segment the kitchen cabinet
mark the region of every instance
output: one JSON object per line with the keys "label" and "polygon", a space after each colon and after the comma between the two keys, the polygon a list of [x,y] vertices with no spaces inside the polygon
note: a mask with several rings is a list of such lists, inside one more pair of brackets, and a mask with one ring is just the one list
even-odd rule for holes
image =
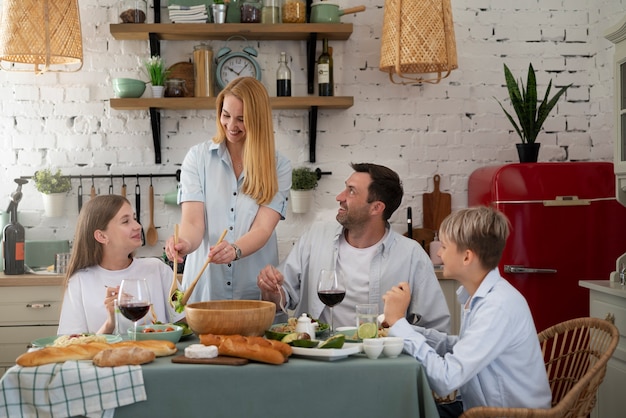
{"label": "kitchen cabinet", "polygon": [[589,289],[590,311],[590,317],[613,320],[620,333],[620,338],[617,348],[608,363],[605,377],[598,391],[596,405],[591,415],[592,418],[610,418],[623,416],[623,389],[626,382],[626,287],[614,281],[605,280],[597,281],[579,281],[580,286]]}
{"label": "kitchen cabinet", "polygon": [[[316,42],[318,38],[326,38],[330,40],[347,40],[352,33],[353,25],[348,23],[330,24],[305,23],[300,24],[186,24],[156,23],[152,24],[110,24],[110,32],[116,40],[149,40],[152,55],[160,55],[160,41],[219,40],[226,40],[232,36],[242,36],[249,40],[290,40],[307,42],[307,89],[310,96],[298,97],[271,97],[272,109],[309,109],[309,161],[315,163],[315,155],[318,109],[345,109],[353,106],[353,97],[345,96],[320,97],[312,95],[314,91],[314,74]],[[120,110],[149,110],[151,118],[155,156],[155,163],[161,163],[160,110],[215,109],[215,97],[186,97],[184,98],[165,98],[111,99],[110,103],[112,108]]]}
{"label": "kitchen cabinet", "polygon": [[63,276],[48,276],[30,275],[8,276],[0,274],[0,377],[10,367],[15,364],[15,360],[20,354],[24,353],[31,342],[36,339],[56,335],[57,331],[63,294]]}

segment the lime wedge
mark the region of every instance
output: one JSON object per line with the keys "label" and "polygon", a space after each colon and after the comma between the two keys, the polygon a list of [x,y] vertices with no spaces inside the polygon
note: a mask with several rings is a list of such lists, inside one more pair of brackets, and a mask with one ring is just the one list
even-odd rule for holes
{"label": "lime wedge", "polygon": [[281,342],[288,344],[289,344],[295,340],[297,340],[299,335],[299,334],[294,332],[294,333],[287,334],[284,338],[282,338]]}
{"label": "lime wedge", "polygon": [[375,323],[369,322],[368,323],[364,323],[359,326],[357,332],[359,339],[371,338],[375,338],[377,335],[377,326]]}
{"label": "lime wedge", "polygon": [[333,336],[322,342],[322,343],[317,347],[321,349],[342,348],[345,342],[345,335],[341,334],[337,334]]}

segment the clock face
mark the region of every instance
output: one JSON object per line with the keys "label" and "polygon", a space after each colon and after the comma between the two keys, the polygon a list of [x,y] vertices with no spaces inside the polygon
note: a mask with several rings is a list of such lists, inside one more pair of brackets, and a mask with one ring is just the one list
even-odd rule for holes
{"label": "clock face", "polygon": [[261,75],[260,68],[256,62],[256,61],[246,54],[239,53],[235,53],[229,55],[217,65],[217,81],[221,88],[223,88],[231,81],[237,78],[249,76],[261,80]]}

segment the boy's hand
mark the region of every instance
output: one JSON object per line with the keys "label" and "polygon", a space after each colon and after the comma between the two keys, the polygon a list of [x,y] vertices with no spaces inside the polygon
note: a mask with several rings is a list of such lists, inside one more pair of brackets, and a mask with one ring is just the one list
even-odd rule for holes
{"label": "boy's hand", "polygon": [[383,295],[385,320],[391,327],[401,318],[405,317],[411,298],[411,293],[409,285],[407,282],[402,282],[395,286]]}

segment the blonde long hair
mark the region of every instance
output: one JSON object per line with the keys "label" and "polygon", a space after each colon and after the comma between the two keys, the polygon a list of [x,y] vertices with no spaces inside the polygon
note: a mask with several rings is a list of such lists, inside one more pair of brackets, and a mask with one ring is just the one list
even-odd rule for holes
{"label": "blonde long hair", "polygon": [[243,121],[246,131],[243,155],[243,162],[245,169],[245,176],[242,191],[256,201],[259,205],[268,204],[278,191],[278,178],[276,164],[274,132],[271,108],[268,94],[264,86],[257,79],[250,77],[240,77],[230,82],[219,94],[216,101],[217,116],[216,120],[217,128],[217,133],[213,141],[219,144],[226,140],[226,133],[220,121],[224,100],[227,95],[231,95],[243,101]]}

